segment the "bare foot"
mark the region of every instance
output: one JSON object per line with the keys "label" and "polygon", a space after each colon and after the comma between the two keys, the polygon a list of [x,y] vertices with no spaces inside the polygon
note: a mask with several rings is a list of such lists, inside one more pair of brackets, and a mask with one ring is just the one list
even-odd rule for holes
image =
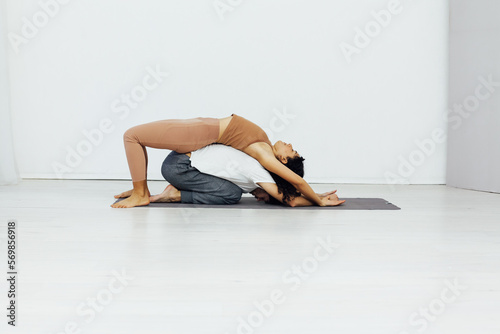
{"label": "bare foot", "polygon": [[111,207],[116,208],[129,208],[139,206],[144,206],[149,205],[150,201],[150,196],[149,191],[142,195],[132,191],[132,194],[126,199],[118,202],[111,205]]}
{"label": "bare foot", "polygon": [[162,193],[151,197],[150,200],[152,202],[168,202],[166,203],[180,202],[181,200],[181,193],[178,189],[171,185],[168,185]]}
{"label": "bare foot", "polygon": [[123,192],[119,194],[114,196],[114,198],[123,198],[130,197],[132,195],[133,191],[133,189],[130,190],[125,192]]}

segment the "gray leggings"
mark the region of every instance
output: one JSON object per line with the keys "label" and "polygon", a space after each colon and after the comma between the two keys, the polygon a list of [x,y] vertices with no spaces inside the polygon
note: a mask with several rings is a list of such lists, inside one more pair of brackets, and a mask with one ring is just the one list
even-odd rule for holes
{"label": "gray leggings", "polygon": [[195,168],[191,166],[191,161],[187,155],[172,151],[163,162],[161,170],[163,176],[168,182],[181,191],[181,203],[209,204],[234,204],[238,203],[242,195],[242,189],[231,182],[214,176],[202,173]]}

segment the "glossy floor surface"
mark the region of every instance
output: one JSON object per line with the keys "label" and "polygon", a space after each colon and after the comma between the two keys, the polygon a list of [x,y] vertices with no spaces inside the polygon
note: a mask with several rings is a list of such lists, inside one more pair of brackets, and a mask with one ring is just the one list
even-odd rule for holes
{"label": "glossy floor surface", "polygon": [[[215,334],[252,333],[281,334],[382,333],[386,334],[427,333],[500,333],[500,195],[438,186],[312,185],[317,192],[338,188],[340,197],[382,197],[403,209],[398,211],[266,210],[160,208],[111,209],[114,194],[129,189],[129,181],[56,181],[24,180],[20,185],[0,187],[0,262],[7,277],[7,227],[9,220],[17,220],[17,268],[16,328],[7,325],[8,282],[2,278],[0,285],[0,333],[108,333]],[[159,182],[150,182],[152,194],[161,191],[166,184]]]}

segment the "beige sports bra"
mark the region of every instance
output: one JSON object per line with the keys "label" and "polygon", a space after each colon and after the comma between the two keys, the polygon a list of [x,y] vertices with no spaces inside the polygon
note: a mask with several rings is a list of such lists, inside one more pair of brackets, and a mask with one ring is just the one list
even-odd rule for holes
{"label": "beige sports bra", "polygon": [[232,118],[218,142],[218,143],[233,147],[241,151],[250,145],[257,142],[264,142],[272,146],[270,141],[264,130],[252,122],[251,122],[246,119],[235,114],[231,114]]}

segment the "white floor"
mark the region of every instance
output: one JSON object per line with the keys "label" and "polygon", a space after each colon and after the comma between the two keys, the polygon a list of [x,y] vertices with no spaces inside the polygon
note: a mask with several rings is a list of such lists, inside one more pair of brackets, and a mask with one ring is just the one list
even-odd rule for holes
{"label": "white floor", "polygon": [[[6,276],[6,232],[9,219],[17,219],[19,240],[18,325],[14,330],[7,325],[7,281],[2,279],[0,287],[0,333],[120,333],[230,334],[237,333],[295,334],[312,333],[385,333],[389,334],[418,333],[500,333],[500,195],[455,189],[443,186],[411,186],[337,185],[340,197],[382,197],[401,207],[401,211],[331,211],[208,209],[176,209],[154,208],[112,209],[113,194],[129,189],[129,182],[113,181],[46,181],[26,180],[17,186],[0,187],[0,260]],[[152,193],[160,191],[165,185],[160,182],[151,182]],[[332,190],[332,185],[313,185],[317,191]]]}

